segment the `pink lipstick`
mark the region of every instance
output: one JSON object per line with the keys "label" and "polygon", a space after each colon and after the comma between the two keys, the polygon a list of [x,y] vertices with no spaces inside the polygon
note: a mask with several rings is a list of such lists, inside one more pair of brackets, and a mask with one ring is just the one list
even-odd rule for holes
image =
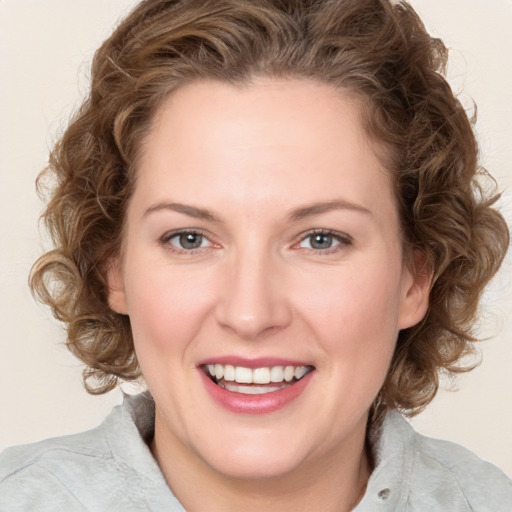
{"label": "pink lipstick", "polygon": [[303,362],[271,358],[245,359],[233,357],[227,357],[206,360],[197,368],[208,393],[217,404],[232,412],[242,414],[264,414],[276,411],[284,407],[301,395],[310,382],[314,371],[314,367]]}

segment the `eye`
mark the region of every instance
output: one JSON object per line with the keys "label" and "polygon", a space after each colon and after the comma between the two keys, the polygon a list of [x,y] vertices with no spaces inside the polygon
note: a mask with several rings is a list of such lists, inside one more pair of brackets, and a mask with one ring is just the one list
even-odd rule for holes
{"label": "eye", "polygon": [[302,247],[305,241],[308,244],[310,248],[318,250],[328,249],[340,242],[335,239],[333,235],[320,233],[315,233],[317,234],[312,234],[307,237],[302,241],[301,245]]}
{"label": "eye", "polygon": [[323,230],[311,232],[301,239],[298,245],[298,247],[312,250],[318,252],[331,252],[348,245],[351,245],[352,242],[349,236],[339,233]]}
{"label": "eye", "polygon": [[198,231],[182,231],[168,234],[163,237],[161,241],[163,245],[168,246],[173,250],[187,252],[207,247],[212,245],[208,238]]}

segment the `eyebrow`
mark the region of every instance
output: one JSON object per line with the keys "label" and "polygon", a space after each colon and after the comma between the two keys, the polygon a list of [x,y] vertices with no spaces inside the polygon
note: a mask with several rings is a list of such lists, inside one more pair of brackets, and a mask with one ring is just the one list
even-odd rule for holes
{"label": "eyebrow", "polygon": [[206,209],[184,204],[171,202],[172,203],[164,202],[160,202],[151,206],[144,212],[143,217],[158,211],[169,210],[184,214],[194,218],[214,222],[222,222],[219,218],[210,211]]}
{"label": "eyebrow", "polygon": [[292,210],[288,217],[288,222],[295,222],[311,216],[315,216],[335,210],[349,210],[362,213],[369,215],[372,215],[371,211],[360,205],[341,199],[337,199],[330,201],[313,203],[309,205]]}
{"label": "eyebrow", "polygon": [[[295,222],[311,216],[317,216],[333,210],[349,210],[371,215],[371,211],[360,205],[341,199],[322,202],[317,202],[301,207],[295,209],[290,212],[287,219],[287,223]],[[210,211],[206,209],[180,203],[168,202],[159,202],[149,207],[143,214],[144,217],[158,211],[169,210],[184,214],[191,217],[212,222],[222,222],[222,220]]]}

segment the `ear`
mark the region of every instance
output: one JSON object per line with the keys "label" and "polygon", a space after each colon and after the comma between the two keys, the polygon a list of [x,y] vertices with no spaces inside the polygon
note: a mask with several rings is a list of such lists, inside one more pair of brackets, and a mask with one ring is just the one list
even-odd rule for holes
{"label": "ear", "polygon": [[121,262],[119,257],[116,258],[109,261],[107,274],[108,294],[108,302],[111,309],[120,314],[128,314],[124,282]]}
{"label": "ear", "polygon": [[428,309],[430,292],[432,286],[433,274],[432,268],[427,259],[426,255],[417,250],[413,250],[407,259],[403,269],[402,290],[402,295],[398,323],[399,329],[405,329],[413,326],[420,322],[426,314]]}

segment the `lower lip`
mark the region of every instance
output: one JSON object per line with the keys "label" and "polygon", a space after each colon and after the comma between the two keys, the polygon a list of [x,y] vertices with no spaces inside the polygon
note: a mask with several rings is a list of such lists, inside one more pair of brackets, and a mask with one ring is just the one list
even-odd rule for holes
{"label": "lower lip", "polygon": [[229,411],[240,414],[267,414],[283,408],[302,394],[305,389],[311,380],[312,375],[314,371],[310,372],[297,382],[280,390],[257,395],[248,395],[230,391],[221,387],[216,384],[200,369],[199,371],[205,385],[207,391],[216,403]]}

